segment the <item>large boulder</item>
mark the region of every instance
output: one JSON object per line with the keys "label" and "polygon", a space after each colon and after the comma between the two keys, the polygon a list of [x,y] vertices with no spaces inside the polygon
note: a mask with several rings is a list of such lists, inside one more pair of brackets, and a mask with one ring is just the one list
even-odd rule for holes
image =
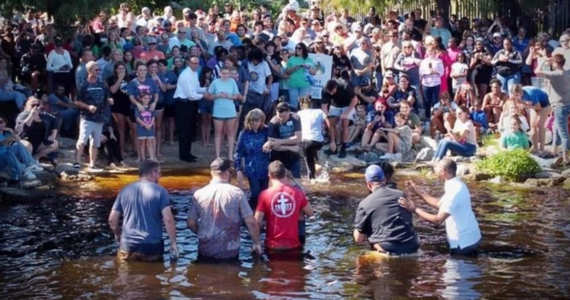
{"label": "large boulder", "polygon": [[559,174],[565,178],[570,178],[570,169],[565,169],[567,170],[564,170]]}
{"label": "large boulder", "polygon": [[559,176],[555,178],[530,178],[525,181],[525,185],[528,185],[538,187],[551,187],[560,186],[564,184],[565,178],[561,176]]}
{"label": "large boulder", "polygon": [[59,148],[62,149],[75,149],[77,141],[73,139],[61,137],[58,137]]}
{"label": "large boulder", "polygon": [[424,147],[417,153],[416,157],[416,161],[418,162],[427,161],[431,161],[433,158],[435,154],[435,151],[430,147]]}
{"label": "large boulder", "polygon": [[326,163],[328,163],[330,168],[333,172],[347,172],[366,167],[368,164],[367,162],[356,157],[352,155],[348,155],[344,158],[338,158],[338,155],[333,155],[327,156],[322,150],[319,154],[319,161],[322,167]]}

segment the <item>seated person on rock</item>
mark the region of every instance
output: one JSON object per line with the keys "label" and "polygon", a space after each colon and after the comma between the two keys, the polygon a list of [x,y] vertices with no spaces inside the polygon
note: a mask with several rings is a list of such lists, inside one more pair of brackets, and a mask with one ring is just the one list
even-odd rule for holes
{"label": "seated person on rock", "polygon": [[451,98],[448,92],[442,92],[440,95],[440,101],[433,106],[432,111],[432,116],[430,122],[430,136],[436,140],[436,132],[444,134],[449,132],[453,127],[456,119],[455,112],[459,106],[455,102],[451,101]]}
{"label": "seated person on rock", "polygon": [[379,98],[374,104],[374,110],[368,113],[366,120],[366,127],[363,135],[361,141],[361,146],[362,150],[366,151],[370,151],[375,145],[383,139],[386,140],[386,135],[382,128],[386,127],[391,129],[392,125],[386,115],[387,109],[386,101],[382,98]]}
{"label": "seated person on rock", "polygon": [[21,143],[19,138],[12,129],[7,127],[7,120],[4,116],[0,116],[0,172],[5,171],[5,169],[10,168],[10,180],[16,182],[23,179],[26,180],[32,180],[36,178],[35,174],[32,172],[44,170],[43,168],[37,164],[26,147]]}
{"label": "seated person on rock", "polygon": [[521,122],[521,129],[525,132],[527,132],[531,129],[526,118],[522,113],[522,109],[518,103],[512,100],[508,100],[505,104],[504,110],[501,114],[498,124],[498,131],[502,133],[508,128],[510,127],[510,120],[509,122],[510,117],[515,115],[520,117],[519,119]]}
{"label": "seated person on rock", "polygon": [[477,148],[477,143],[475,129],[473,124],[469,117],[469,111],[465,106],[460,106],[456,111],[457,118],[453,130],[448,133],[445,138],[439,141],[432,162],[437,163],[446,156],[447,151],[451,151],[453,154],[468,157],[475,155]]}
{"label": "seated person on rock", "polygon": [[58,147],[57,134],[58,136],[57,125],[57,121],[55,117],[45,111],[47,107],[47,103],[33,96],[27,99],[25,106],[24,111],[19,114],[16,121],[16,130],[23,139],[21,142],[29,149],[36,160],[49,155],[57,151]]}
{"label": "seated person on rock", "polygon": [[51,94],[48,98],[49,108],[49,112],[57,118],[58,122],[58,131],[61,132],[62,126],[65,133],[70,133],[74,127],[74,126],[78,126],[79,109],[75,105],[66,95],[66,88],[62,85],[58,84],[56,87],[56,92]]}
{"label": "seated person on rock", "polygon": [[481,102],[477,102],[475,105],[470,108],[470,119],[471,119],[476,130],[476,136],[478,142],[482,133],[487,132],[489,131],[490,127],[488,120],[488,116],[482,108]]}
{"label": "seated person on rock", "polygon": [[457,105],[458,106],[466,106],[467,108],[471,108],[477,101],[477,99],[473,90],[472,86],[467,83],[461,85],[456,94],[455,93],[454,101]]}
{"label": "seated person on rock", "polygon": [[376,148],[382,151],[386,154],[379,158],[383,159],[394,160],[399,161],[408,154],[411,149],[412,145],[412,130],[406,121],[406,116],[402,113],[398,113],[395,118],[396,126],[395,128],[383,128],[381,129],[387,133],[387,144],[380,143],[376,144]]}
{"label": "seated person on rock", "polygon": [[528,134],[522,130],[520,117],[516,115],[512,115],[508,118],[509,126],[506,130],[502,132],[501,137],[501,148],[507,150],[522,149],[526,150],[530,147]]}
{"label": "seated person on rock", "polygon": [[349,143],[351,145],[361,138],[361,137],[365,131],[367,124],[367,117],[366,106],[362,104],[358,104],[356,108],[356,113],[355,118],[353,124],[349,128],[350,132]]}
{"label": "seated person on rock", "polygon": [[500,116],[504,108],[504,104],[508,97],[509,96],[501,91],[501,83],[498,79],[493,79],[490,83],[491,92],[484,95],[482,103],[482,107],[485,112],[490,123],[492,123],[492,129],[499,121]]}
{"label": "seated person on rock", "polygon": [[421,141],[421,137],[423,129],[420,118],[418,115],[412,112],[412,108],[410,104],[407,100],[403,100],[400,104],[400,112],[407,118],[406,121],[407,125],[412,129],[412,143],[418,143]]}

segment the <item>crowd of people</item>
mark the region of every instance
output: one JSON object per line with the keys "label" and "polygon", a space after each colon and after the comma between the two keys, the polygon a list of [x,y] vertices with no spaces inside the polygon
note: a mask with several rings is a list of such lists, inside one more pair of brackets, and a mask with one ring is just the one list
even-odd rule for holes
{"label": "crowd of people", "polygon": [[[98,149],[105,150],[110,168],[124,164],[128,153],[140,161],[148,158],[161,161],[163,143],[173,144],[177,132],[180,161],[196,162],[191,146],[199,127],[203,145],[208,147],[213,123],[215,155],[220,158],[225,143],[237,167],[244,167],[237,161],[251,155],[254,162],[268,153],[271,161],[280,159],[297,179],[301,176],[300,149],[304,152],[309,178],[315,178],[316,152],[328,143],[326,154],[344,158],[351,147],[364,151],[379,150],[385,160],[401,160],[413,149],[422,147],[424,133],[439,141],[435,161],[451,153],[466,156],[475,155],[481,135],[493,132],[501,135],[501,146],[506,149],[525,148],[542,157],[560,157],[560,163],[568,164],[568,117],[570,109],[570,40],[568,30],[557,39],[544,32],[529,36],[524,27],[510,25],[507,19],[479,19],[471,21],[451,16],[448,25],[440,15],[425,20],[420,9],[401,15],[392,11],[383,19],[372,6],[364,19],[356,20],[345,10],[326,15],[317,4],[302,14],[298,2],[291,0],[275,18],[264,5],[250,11],[227,4],[222,11],[216,5],[206,11],[183,9],[181,19],[176,18],[171,7],[153,12],[145,6],[137,16],[126,3],[121,4],[117,15],[109,16],[104,11],[87,24],[77,24],[71,36],[62,36],[50,21],[32,10],[23,15],[16,15],[3,26],[0,59],[0,101],[11,103],[19,114],[4,116],[8,124],[15,124],[13,130],[3,133],[2,162],[13,170],[12,179],[33,178],[29,164],[7,151],[13,139],[29,141],[35,171],[41,158],[57,163],[57,137],[61,135],[77,138],[75,167],[82,168],[83,149],[88,146],[88,171],[99,171]],[[333,67],[331,78],[323,87],[320,99],[311,96],[317,66],[309,53],[332,55]],[[267,142],[249,143],[248,137],[264,134]],[[251,123],[260,118],[269,128],[254,128]],[[248,114],[257,109],[254,114],[247,125]],[[546,144],[553,144],[552,151],[546,151]]]}

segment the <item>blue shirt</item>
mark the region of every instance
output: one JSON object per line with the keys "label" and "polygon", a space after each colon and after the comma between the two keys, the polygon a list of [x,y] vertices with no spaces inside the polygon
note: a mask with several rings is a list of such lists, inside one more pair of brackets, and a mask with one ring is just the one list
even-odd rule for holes
{"label": "blue shirt", "polygon": [[135,249],[144,254],[157,254],[155,253],[147,253],[157,249],[157,244],[163,251],[162,228],[162,210],[170,205],[168,193],[164,188],[153,182],[140,180],[127,186],[121,190],[114,203],[112,210],[121,213],[123,216],[122,231],[120,245],[120,249],[126,251],[133,251]]}
{"label": "blue shirt", "polygon": [[[176,75],[173,71],[167,71],[166,73],[162,74],[160,74],[162,81],[163,79],[163,84],[172,84],[176,85],[177,83],[177,79],[178,79]],[[163,93],[163,101],[165,105],[171,105],[175,104],[174,95],[176,89],[171,89],[164,92]]]}
{"label": "blue shirt", "polygon": [[533,106],[539,103],[542,108],[546,107],[550,105],[548,97],[548,94],[540,89],[532,86],[524,86],[523,89],[523,93],[522,100],[531,102]]}
{"label": "blue shirt", "polygon": [[488,129],[489,125],[488,123],[488,119],[486,113],[483,111],[475,111],[471,113],[470,112],[470,117],[473,122],[475,122],[480,123],[483,129]]}
{"label": "blue shirt", "polygon": [[0,132],[0,155],[4,154],[8,149],[7,145],[3,145],[2,142],[11,136],[11,133],[8,131],[2,131],[4,132]]}
{"label": "blue shirt", "polygon": [[143,90],[144,91],[151,94],[151,104],[154,100],[154,94],[159,94],[159,89],[155,81],[150,78],[146,78],[144,82],[140,82],[137,78],[133,78],[129,83],[127,87],[127,94],[134,97],[138,102],[139,96]]}
{"label": "blue shirt", "polygon": [[[214,118],[235,118],[237,114],[236,113],[236,108],[233,100],[229,98],[216,98],[213,102],[213,114],[212,114]],[[228,78],[227,80],[217,79],[212,82],[208,89],[209,94],[214,94],[227,93],[228,97],[231,97],[235,95],[239,94],[237,83],[232,79]]]}
{"label": "blue shirt", "polygon": [[[268,127],[264,127],[256,132],[249,130],[242,130],[239,135],[235,155],[234,157],[236,170],[243,169],[244,173],[248,178],[257,179],[264,179],[268,177],[269,153],[264,153],[262,147],[268,139]],[[242,169],[242,157],[244,160],[244,164]]]}
{"label": "blue shirt", "polygon": [[70,99],[66,96],[62,96],[60,99],[56,94],[51,94],[48,98],[48,103],[50,104],[50,108],[52,113],[55,114],[60,111],[68,109],[65,107],[57,105],[58,101],[61,101],[65,103],[70,103]]}
{"label": "blue shirt", "polygon": [[512,40],[513,46],[515,49],[521,53],[522,53],[525,51],[529,44],[529,39],[525,37],[526,38],[521,39],[517,36]]}

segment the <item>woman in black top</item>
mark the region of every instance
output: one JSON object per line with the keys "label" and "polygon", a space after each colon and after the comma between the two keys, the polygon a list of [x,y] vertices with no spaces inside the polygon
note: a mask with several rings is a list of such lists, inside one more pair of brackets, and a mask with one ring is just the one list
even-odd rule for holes
{"label": "woman in black top", "polygon": [[[126,66],[122,61],[115,63],[113,76],[109,77],[106,82],[112,94],[113,104],[111,107],[112,115],[116,122],[119,135],[119,143],[122,157],[124,157],[125,153],[125,142],[128,131],[126,131],[128,125],[130,131],[131,123],[127,120],[131,112],[130,108],[131,104],[127,92],[127,86],[131,79]],[[136,150],[136,147],[132,148]]]}
{"label": "woman in black top", "polygon": [[472,82],[476,87],[477,98],[480,99],[487,93],[492,74],[493,68],[491,64],[492,59],[492,55],[486,48],[483,43],[483,39],[478,38],[475,43],[475,48],[472,54],[470,66]]}
{"label": "woman in black top", "polygon": [[351,65],[350,60],[344,53],[344,51],[340,45],[335,45],[333,51],[333,78],[341,78],[341,75],[343,71],[350,72],[351,68],[352,69]]}

